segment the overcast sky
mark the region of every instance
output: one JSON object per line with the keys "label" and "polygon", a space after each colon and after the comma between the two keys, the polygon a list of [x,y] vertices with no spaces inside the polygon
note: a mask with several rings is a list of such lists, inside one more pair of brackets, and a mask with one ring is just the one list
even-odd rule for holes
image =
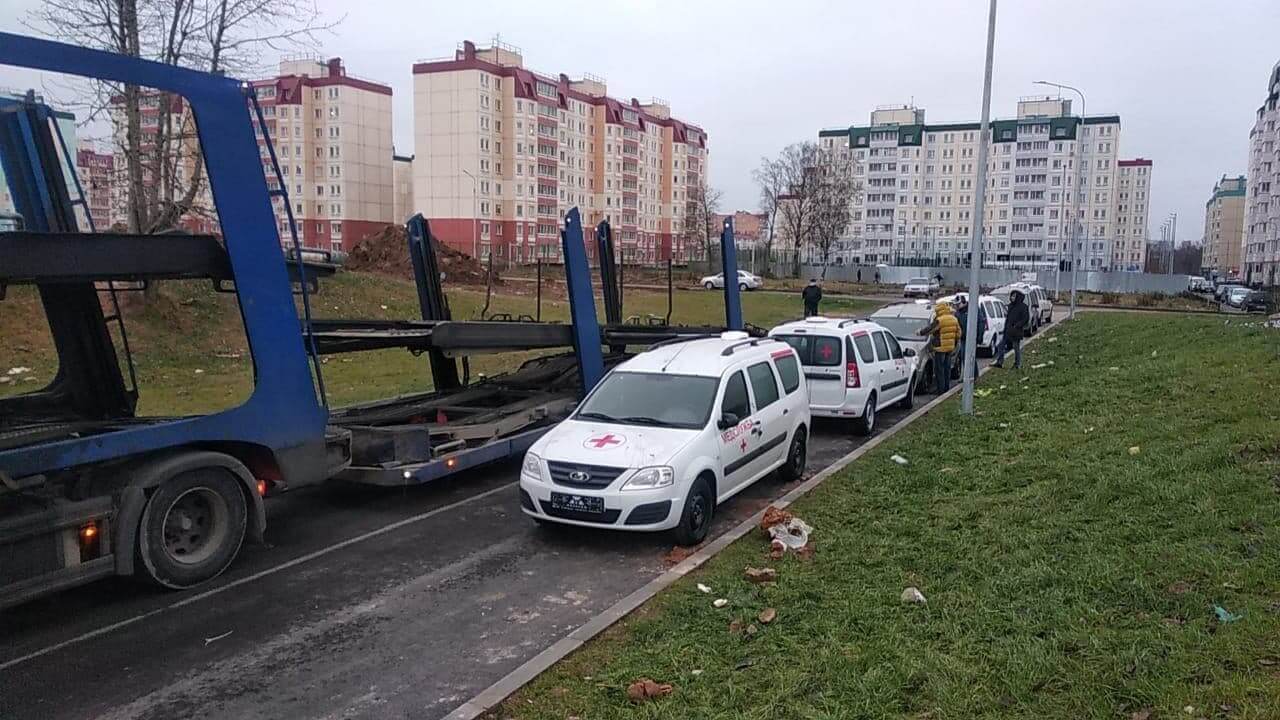
{"label": "overcast sky", "polygon": [[[814,139],[820,127],[865,124],[876,105],[912,103],[925,109],[927,122],[976,121],[979,117],[987,3],[983,0],[808,1],[618,0],[423,2],[412,0],[316,0],[328,17],[346,17],[317,52],[343,57],[350,73],[390,83],[394,88],[396,151],[412,153],[412,62],[451,54],[463,38],[485,43],[495,35],[522,49],[526,67],[550,73],[590,73],[606,77],[610,94],[621,99],[667,98],[675,116],[703,127],[709,134],[712,185],[724,191],[726,209],[754,209],[759,203],[750,170],[788,143]],[[1242,0],[1216,3],[1158,0],[1005,0],[998,15],[992,117],[1013,117],[1018,97],[1044,93],[1032,81],[1045,79],[1078,86],[1087,94],[1087,114],[1120,114],[1122,158],[1145,157],[1155,161],[1150,229],[1154,240],[1165,215],[1177,211],[1179,240],[1198,240],[1202,234],[1204,204],[1217,177],[1246,172],[1248,134],[1270,70],[1280,58],[1280,1]],[[18,16],[38,0],[10,0],[0,12],[0,28],[20,31]],[[19,84],[26,79],[0,68],[0,87]]]}

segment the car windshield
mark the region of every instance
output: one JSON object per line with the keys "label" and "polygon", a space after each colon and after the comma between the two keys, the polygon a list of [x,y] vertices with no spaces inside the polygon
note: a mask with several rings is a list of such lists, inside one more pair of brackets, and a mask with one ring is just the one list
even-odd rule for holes
{"label": "car windshield", "polygon": [[713,377],[631,372],[610,373],[582,405],[575,417],[582,420],[661,427],[694,428],[704,427],[709,419],[719,379]]}
{"label": "car windshield", "polygon": [[923,339],[917,334],[930,323],[928,318],[906,317],[880,317],[873,315],[870,319],[885,328],[898,339],[915,340]]}

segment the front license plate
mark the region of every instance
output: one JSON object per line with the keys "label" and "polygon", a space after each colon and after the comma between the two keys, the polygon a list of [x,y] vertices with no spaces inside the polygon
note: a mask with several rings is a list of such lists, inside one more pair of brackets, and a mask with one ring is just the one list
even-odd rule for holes
{"label": "front license plate", "polygon": [[605,510],[603,498],[599,497],[584,496],[553,492],[551,496],[551,504],[554,509],[597,514],[603,514]]}

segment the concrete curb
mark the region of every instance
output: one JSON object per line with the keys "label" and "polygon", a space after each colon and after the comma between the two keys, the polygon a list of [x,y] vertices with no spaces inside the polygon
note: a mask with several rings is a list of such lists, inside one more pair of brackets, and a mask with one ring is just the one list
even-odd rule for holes
{"label": "concrete curb", "polygon": [[[761,510],[704,546],[676,565],[625,597],[449,713],[443,720],[474,720],[495,707],[526,684],[686,575],[700,567],[733,543],[757,527],[766,510]],[[964,384],[957,384],[948,391],[915,410],[890,428],[881,432],[771,503],[773,507],[786,508],[828,479],[961,391]],[[1040,333],[1023,341],[1023,346],[1031,344],[1044,335]],[[985,375],[991,367],[987,366],[979,369],[979,376]],[[1053,322],[1052,328],[1063,320]]]}

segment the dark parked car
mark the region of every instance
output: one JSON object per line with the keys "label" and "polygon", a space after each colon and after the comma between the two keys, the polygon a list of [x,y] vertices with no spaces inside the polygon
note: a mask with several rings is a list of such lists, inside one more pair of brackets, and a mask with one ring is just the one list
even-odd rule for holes
{"label": "dark parked car", "polygon": [[1241,309],[1247,312],[1264,312],[1268,309],[1267,294],[1261,291],[1253,290],[1248,293],[1242,300],[1240,305]]}

